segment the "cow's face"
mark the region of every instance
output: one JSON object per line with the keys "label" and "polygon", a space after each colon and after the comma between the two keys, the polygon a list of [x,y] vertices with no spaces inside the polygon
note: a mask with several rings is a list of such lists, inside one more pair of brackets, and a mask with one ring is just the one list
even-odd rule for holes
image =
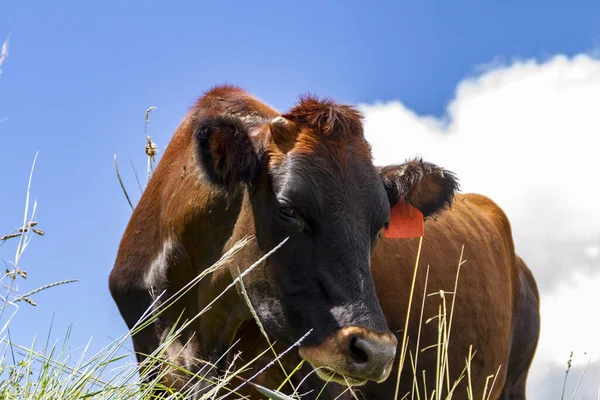
{"label": "cow's face", "polygon": [[350,107],[307,99],[289,113],[268,123],[249,126],[240,120],[231,117],[213,119],[201,125],[196,137],[202,166],[214,182],[229,188],[244,182],[248,184],[246,198],[234,236],[255,234],[258,247],[263,254],[288,238],[286,244],[268,258],[262,266],[244,279],[244,286],[257,313],[268,334],[278,341],[291,344],[310,331],[300,347],[300,355],[312,364],[323,379],[360,384],[368,380],[381,381],[388,377],[397,346],[397,339],[389,330],[379,304],[370,269],[370,256],[381,232],[389,222],[390,208],[401,200],[408,200],[429,216],[450,202],[456,187],[453,176],[430,164],[415,161],[398,166],[378,169],[372,164],[370,148],[364,139],[360,115]]}

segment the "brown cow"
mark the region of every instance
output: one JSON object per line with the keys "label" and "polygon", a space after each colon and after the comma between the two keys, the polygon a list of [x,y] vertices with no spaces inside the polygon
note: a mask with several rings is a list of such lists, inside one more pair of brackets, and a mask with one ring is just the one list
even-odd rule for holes
{"label": "brown cow", "polygon": [[[156,322],[132,338],[139,362],[156,349],[175,323],[192,319],[246,268],[288,237],[288,242],[244,278],[244,287],[267,334],[282,350],[309,332],[298,349],[282,360],[289,372],[301,358],[309,362],[321,379],[356,385],[366,399],[394,398],[400,350],[395,351],[402,338],[419,239],[388,239],[379,236],[389,222],[390,207],[405,200],[425,214],[426,224],[408,329],[409,344],[398,399],[413,388],[411,360],[418,335],[426,266],[430,266],[427,287],[429,293],[443,290],[451,300],[462,245],[467,262],[463,265],[454,304],[447,364],[449,382],[457,381],[472,345],[469,382],[477,398],[492,385],[487,376],[496,374],[490,399],[525,399],[525,379],[537,344],[539,321],[537,289],[531,273],[515,253],[509,223],[503,212],[490,200],[480,195],[454,195],[458,185],[452,173],[416,159],[401,165],[376,168],[372,163],[370,148],[363,135],[361,115],[351,107],[309,97],[283,116],[236,87],[222,86],[210,91],[198,101],[178,128],[127,226],[110,279],[110,291],[130,329],[151,305],[155,294],[164,291],[167,299],[214,262],[239,239],[254,237],[223,267],[201,280],[197,287],[159,317]],[[240,290],[229,291],[168,347],[166,357],[173,363],[197,372],[203,359],[224,370],[227,359],[222,356],[237,338],[246,361],[266,347]],[[424,320],[437,315],[439,303],[433,295],[425,298],[416,374],[435,387],[438,323]],[[307,398],[316,398],[324,383],[306,365],[291,380],[303,392],[314,390]],[[280,369],[274,366],[256,379],[261,384],[276,385],[283,381]],[[170,369],[164,380],[166,384],[181,389],[188,378]],[[320,398],[335,398],[344,386],[330,383]],[[464,398],[466,378],[456,387],[457,396]],[[212,368],[209,377],[220,372]]]}

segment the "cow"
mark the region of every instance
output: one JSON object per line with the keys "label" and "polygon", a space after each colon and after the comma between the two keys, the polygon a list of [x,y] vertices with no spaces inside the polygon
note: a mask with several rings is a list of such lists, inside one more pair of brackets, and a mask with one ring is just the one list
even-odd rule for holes
{"label": "cow", "polygon": [[[280,366],[289,373],[300,361],[305,362],[282,390],[308,392],[303,398],[334,398],[359,394],[366,399],[400,398],[413,390],[447,390],[457,381],[454,393],[464,399],[468,390],[479,398],[485,392],[490,399],[524,399],[526,380],[539,335],[539,295],[532,273],[515,251],[508,217],[493,201],[483,195],[458,193],[458,178],[451,172],[419,158],[384,167],[373,165],[371,149],[363,133],[362,116],[357,108],[314,96],[302,96],[297,105],[284,115],[238,87],[223,84],[206,92],[191,108],[176,131],[134,211],[124,232],[109,280],[110,293],[130,330],[143,315],[177,293],[202,272],[211,271],[149,325],[133,336],[133,346],[141,366],[176,325],[192,320],[168,345],[162,356],[168,363],[213,378],[227,369],[233,344],[243,351],[240,356],[247,362],[267,347],[261,329],[279,350],[289,349]],[[403,204],[425,218],[422,237],[388,238],[392,210]],[[184,391],[194,380],[177,368],[166,367],[161,378],[165,386]],[[286,377],[277,365],[255,376],[255,382],[276,388]],[[448,374],[435,384],[440,348],[448,354],[444,367]],[[452,320],[444,334],[448,344],[440,346],[440,321],[449,321],[450,308]],[[234,251],[220,268],[208,269],[229,250]],[[211,388],[204,380],[198,384],[198,394]],[[248,384],[238,392],[259,395]],[[268,257],[249,271],[249,266],[276,248]],[[258,363],[275,356],[262,353]],[[257,368],[240,376],[254,377]],[[236,290],[226,290],[236,280]]]}

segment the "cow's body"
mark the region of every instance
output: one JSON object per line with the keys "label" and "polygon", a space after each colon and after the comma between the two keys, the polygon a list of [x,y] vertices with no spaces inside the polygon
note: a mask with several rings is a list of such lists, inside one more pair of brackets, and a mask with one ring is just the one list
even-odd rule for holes
{"label": "cow's body", "polygon": [[[427,294],[444,290],[448,315],[451,308],[461,250],[464,243],[463,262],[458,279],[457,297],[449,341],[449,359],[450,383],[457,381],[465,368],[470,345],[474,354],[471,364],[471,388],[476,399],[482,396],[488,383],[487,393],[492,392],[490,399],[524,399],[527,372],[535,351],[539,329],[538,305],[539,301],[537,287],[529,269],[515,253],[509,222],[500,208],[486,197],[474,194],[465,194],[456,196],[452,208],[426,221],[408,332],[409,348],[413,355],[420,322],[425,279],[429,265]],[[419,239],[387,239],[381,238],[372,256],[372,271],[380,301],[390,329],[402,339]],[[424,321],[439,314],[438,306],[442,304],[440,294],[426,297],[419,348],[424,349],[418,356],[418,387],[422,397],[425,385],[422,371],[426,370],[427,391],[430,395],[435,386],[436,376],[438,333],[438,320]],[[353,390],[361,393],[365,399],[392,399],[396,390],[397,364],[387,381],[380,384],[369,383]],[[242,343],[246,361],[268,347],[254,326],[249,326],[237,336]],[[400,399],[413,388],[413,372],[408,354],[399,389]],[[285,377],[275,365],[269,373],[258,378],[256,382],[271,387],[284,381]],[[465,374],[456,390],[455,398],[465,398],[467,378]],[[300,360],[290,356],[285,365],[289,372]],[[270,353],[256,366],[257,370],[272,358]],[[341,391],[334,389],[328,394],[334,399]],[[296,384],[304,377],[299,375]],[[353,399],[350,394],[343,398]]]}
{"label": "cow's body", "polygon": [[[474,395],[483,395],[487,376],[498,374],[491,398],[497,398],[505,386],[507,391],[514,390],[516,397],[524,396],[525,373],[533,356],[538,334],[538,300],[537,289],[529,271],[515,253],[509,222],[500,208],[485,196],[466,194],[455,197],[452,209],[441,213],[436,219],[426,223],[419,265],[419,271],[411,315],[409,333],[413,344],[417,337],[426,269],[429,265],[428,293],[444,290],[449,315],[452,302],[455,283],[462,245],[464,245],[463,264],[460,271],[450,336],[450,372],[455,381],[463,371],[470,346],[475,354],[471,363]],[[373,255],[373,271],[378,293],[382,293],[380,300],[389,325],[393,332],[403,329],[408,296],[400,288],[410,287],[412,276],[394,271],[409,271],[418,248],[417,239],[407,240],[382,240]],[[437,349],[433,348],[420,353],[418,371],[427,366],[429,371],[426,382],[434,382]],[[438,343],[438,320],[432,320],[421,330],[420,347],[425,348]],[[441,296],[426,297],[424,319],[438,315]],[[403,376],[412,379],[412,370],[406,367]],[[386,388],[374,387],[372,391],[382,393]],[[385,384],[392,385],[392,378]],[[421,378],[419,387],[423,387]]]}
{"label": "cow's body", "polygon": [[[408,331],[409,344],[400,385],[400,398],[412,388],[411,356],[418,338],[420,350],[417,363],[418,389],[423,393],[423,369],[429,394],[435,386],[438,334],[438,319],[429,319],[438,315],[441,295],[426,296],[420,338],[418,334],[426,271],[429,265],[427,294],[444,290],[448,317],[452,308],[454,287],[462,246],[464,251],[451,325],[448,368],[452,385],[463,371],[471,345],[474,355],[471,363],[470,380],[474,396],[480,398],[485,390],[492,391],[491,399],[525,399],[525,379],[537,343],[539,324],[537,288],[529,270],[515,253],[509,222],[498,206],[483,196],[468,194],[455,197],[453,206],[426,220]],[[124,235],[111,279],[111,291],[127,324],[131,327],[152,302],[151,289],[171,295],[213,263],[239,239],[255,233],[257,205],[267,203],[241,186],[221,190],[210,183],[205,171],[210,165],[199,166],[194,148],[193,123],[207,114],[228,114],[242,117],[251,126],[259,119],[272,119],[280,114],[234,88],[220,88],[212,91],[197,104],[175,134],[135,211]],[[267,348],[239,292],[230,291],[207,312],[198,318],[167,351],[168,358],[191,370],[198,367],[194,357],[216,362],[236,338],[245,362]],[[379,238],[370,255],[372,276],[381,308],[390,329],[401,344],[419,239],[395,239]],[[238,267],[243,270],[269,249],[260,238],[250,242],[236,254],[229,264],[201,281],[199,287],[160,317],[157,323],[134,337],[135,351],[148,354],[158,346],[164,334],[183,313],[183,319],[190,319],[230,283]],[[394,398],[398,359],[401,351],[399,346],[391,375],[384,383],[370,382],[355,389],[369,399]],[[277,273],[267,267],[255,271],[261,278],[248,283],[253,304],[269,324],[269,312],[259,296],[261,281],[275,279]],[[366,337],[384,343],[390,339],[379,321],[356,315],[346,326],[367,327]],[[331,337],[332,328],[300,351],[313,365],[323,363],[323,344]],[[306,364],[292,381],[295,386],[308,375],[299,392],[313,391],[315,397],[323,383]],[[255,381],[275,388],[285,378],[276,364]],[[420,197],[409,201],[426,212],[433,188],[426,185],[415,191]],[[280,351],[299,337],[278,331],[276,324],[267,326],[279,340]],[[297,350],[282,360],[289,373],[300,359]],[[331,384],[320,398],[333,398],[342,392],[343,386]],[[165,381],[177,387],[182,387],[183,378],[171,372]],[[268,352],[245,377],[249,377],[273,356]],[[457,398],[465,398],[466,376],[457,389]],[[412,163],[390,179],[411,173]],[[493,387],[486,377],[497,374]],[[274,166],[277,154],[271,154],[269,162]],[[283,149],[287,145],[279,139],[278,146]],[[225,162],[225,170],[236,167]],[[254,186],[263,185],[264,181],[256,180]],[[295,246],[291,239],[285,246]],[[372,314],[380,310],[375,304]]]}

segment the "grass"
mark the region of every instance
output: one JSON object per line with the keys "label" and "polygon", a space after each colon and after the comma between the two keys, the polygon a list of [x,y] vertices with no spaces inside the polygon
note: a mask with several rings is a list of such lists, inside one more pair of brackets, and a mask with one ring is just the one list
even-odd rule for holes
{"label": "grass", "polygon": [[[142,316],[135,327],[96,353],[89,353],[89,343],[77,358],[70,349],[70,330],[61,343],[51,344],[46,340],[41,350],[35,350],[38,344],[35,340],[27,345],[15,343],[10,336],[10,327],[21,304],[36,306],[35,295],[43,290],[53,290],[76,280],[67,280],[53,283],[21,293],[15,290],[15,282],[27,278],[27,272],[21,268],[20,259],[34,239],[42,238],[44,234],[35,218],[37,203],[30,201],[30,193],[37,154],[30,173],[25,201],[24,215],[18,228],[0,238],[0,250],[5,251],[14,245],[15,256],[8,263],[0,288],[0,399],[136,399],[151,398],[153,389],[160,387],[160,379],[171,369],[197,380],[182,393],[170,393],[169,398],[183,398],[198,390],[198,383],[209,381],[209,388],[200,398],[207,399],[245,398],[236,392],[246,385],[253,385],[267,397],[277,400],[301,400],[302,384],[292,385],[292,394],[287,395],[280,392],[301,367],[301,363],[288,372],[280,360],[303,341],[304,336],[284,352],[278,353],[256,313],[243,284],[243,277],[286,242],[283,242],[243,272],[216,298],[195,317],[202,315],[218,298],[238,284],[246,302],[268,345],[257,357],[240,365],[240,354],[231,354],[233,347],[223,357],[231,356],[232,361],[223,376],[208,379],[208,373],[214,369],[213,365],[204,362],[200,371],[188,371],[165,360],[165,350],[193,320],[185,321],[171,331],[161,346],[148,356],[147,363],[139,368],[135,363],[126,363],[134,355],[125,346],[132,336],[151,323],[163,312],[174,304],[201,280],[224,265],[231,257],[253,238],[247,238],[239,242],[218,261],[170,298],[163,300],[164,293],[156,295],[155,306]],[[416,338],[408,337],[408,316],[403,333],[399,365],[409,365],[412,373],[412,391],[402,394],[399,389],[402,367],[395,378],[396,388],[393,399],[437,400],[459,398],[489,400],[496,384],[496,377],[503,366],[499,365],[496,373],[488,377],[483,393],[474,393],[472,388],[471,361],[477,350],[471,348],[465,356],[464,367],[453,380],[449,366],[449,353],[456,296],[460,293],[460,271],[463,264],[464,246],[457,264],[456,278],[453,292],[431,291],[428,287],[429,265],[425,271],[425,282],[420,310],[412,310],[416,279],[418,275],[421,241],[415,262],[407,316],[414,312],[419,312],[419,332]],[[279,367],[286,377],[277,388],[264,388],[253,383],[252,379],[267,369]],[[437,357],[435,382],[427,382],[424,371],[417,369],[419,354],[424,351],[436,351]],[[157,150],[147,131],[151,107],[146,112],[145,125],[148,180],[152,173]],[[438,342],[432,346],[422,347],[420,333],[423,326],[437,322]],[[253,367],[257,359],[269,353],[272,360],[247,381],[238,379],[239,375]],[[438,300],[438,313],[430,318],[424,315],[425,302]],[[115,156],[115,167],[120,185],[130,206],[134,207],[123,183]],[[147,377],[158,368],[160,372],[151,384],[140,384],[139,377]],[[457,384],[466,381],[467,393],[456,393]],[[349,385],[344,392],[356,399],[361,398]],[[409,342],[416,341],[416,352],[409,351]],[[574,399],[582,379],[582,375],[572,396]],[[3,47],[0,65],[8,51]],[[565,375],[565,387],[571,363],[569,359],[569,367]],[[139,178],[134,168],[134,173],[140,189]],[[325,381],[319,395],[327,385]]]}

